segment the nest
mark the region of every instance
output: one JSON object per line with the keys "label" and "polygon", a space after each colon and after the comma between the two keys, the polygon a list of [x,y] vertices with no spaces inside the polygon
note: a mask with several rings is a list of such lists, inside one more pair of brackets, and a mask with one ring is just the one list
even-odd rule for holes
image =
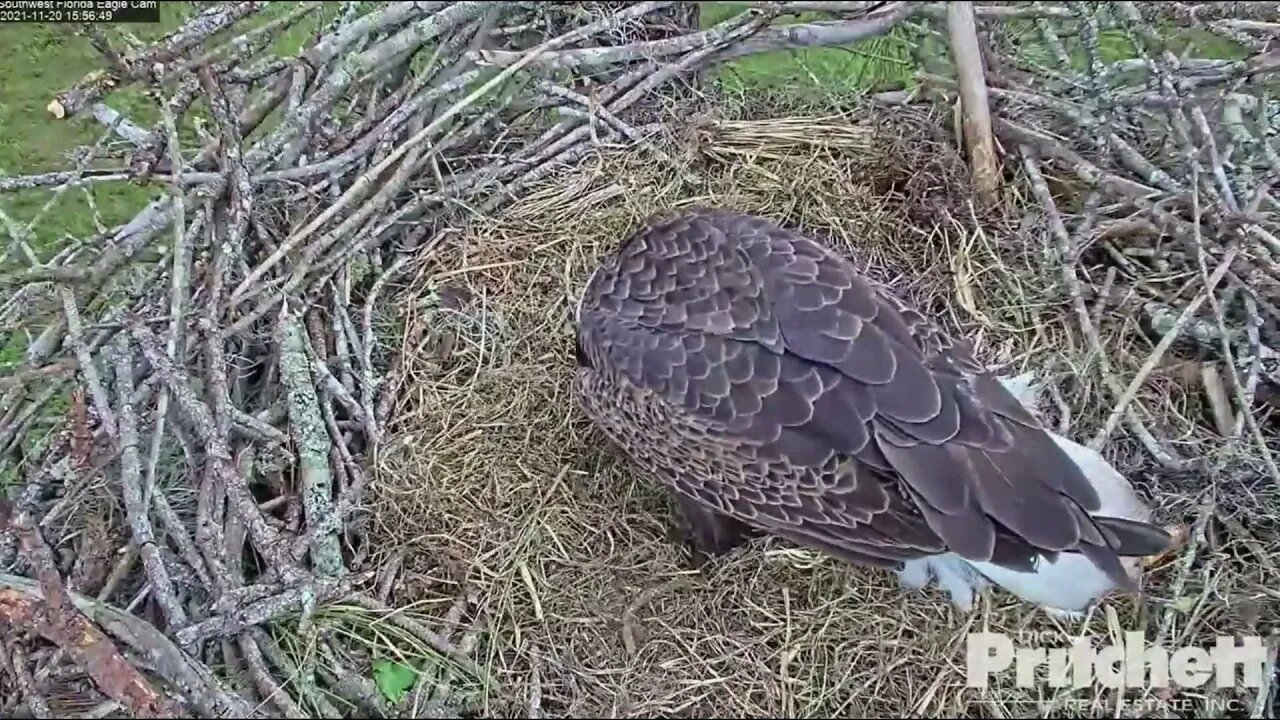
{"label": "nest", "polygon": [[[1167,471],[1129,439],[1112,443],[1106,453],[1166,520],[1192,522],[1212,487],[1217,515],[1252,531],[1225,539],[1212,528],[1196,552],[1149,567],[1147,598],[1110,601],[1080,625],[1059,623],[1000,592],[991,593],[972,616],[956,615],[941,593],[905,593],[888,573],[863,569],[774,541],[758,542],[695,571],[671,532],[674,518],[666,496],[587,423],[570,396],[573,306],[594,264],[647,215],[690,204],[723,205],[768,215],[824,238],[953,331],[973,337],[984,361],[1010,375],[1030,369],[1059,388],[1045,410],[1052,423],[1082,442],[1104,422],[1111,405],[1089,379],[1090,350],[1059,290],[1045,213],[1010,191],[1010,204],[983,215],[974,211],[946,112],[862,110],[809,117],[724,118],[696,123],[668,152],[679,164],[663,164],[644,151],[596,156],[585,168],[549,180],[502,214],[476,223],[447,251],[424,257],[412,291],[402,297],[407,374],[389,446],[379,459],[374,492],[374,543],[397,558],[399,602],[473,596],[489,619],[481,646],[505,692],[487,712],[564,716],[958,716],[1093,715],[1116,706],[1116,698],[1088,689],[1049,696],[1008,683],[981,691],[965,687],[965,634],[980,629],[1061,640],[1087,632],[1119,638],[1123,630],[1165,633],[1174,644],[1211,643],[1217,634],[1257,634],[1274,624],[1274,591],[1266,586],[1276,534],[1265,480],[1241,471],[1249,449],[1210,437],[1190,384],[1165,367],[1138,398],[1164,428],[1184,429],[1179,444],[1212,459],[1206,471]],[[1121,300],[1101,310],[1101,327],[1117,372],[1134,372],[1149,352],[1150,341],[1125,326],[1135,304]],[[1207,703],[1253,703],[1228,688]],[[1128,701],[1176,705],[1183,697],[1130,697]]]}
{"label": "nest", "polygon": [[[752,3],[704,24],[689,3],[264,3],[203,3],[186,24],[149,44],[95,26],[82,31],[104,63],[47,103],[55,122],[103,124],[63,169],[25,168],[0,178],[0,193],[25,195],[33,215],[0,218],[8,249],[0,267],[0,483],[0,633],[0,714],[280,716],[529,715],[1159,714],[1171,710],[1266,716],[1269,685],[1192,692],[1019,689],[1008,676],[983,691],[963,687],[965,629],[1111,637],[1131,628],[1168,647],[1271,632],[1276,624],[1278,440],[1270,413],[1280,388],[1280,237],[1275,184],[1273,3],[1027,3],[981,6],[935,3]],[[759,542],[696,571],[672,536],[668,499],[585,422],[568,393],[576,296],[594,265],[647,215],[692,203],[757,211],[820,236],[951,330],[974,339],[983,358],[1006,376],[1032,369],[1046,382],[1043,415],[1064,433],[1102,448],[1169,522],[1190,527],[1185,547],[1148,567],[1148,595],[1109,601],[1083,624],[1060,626],[998,592],[962,618],[936,592],[903,593],[890,578],[775,542]],[[894,85],[866,80],[859,102],[835,92],[734,95],[716,68],[776,51],[840,46],[897,35],[889,62]],[[89,189],[128,184],[152,199],[131,218],[100,212]],[[96,234],[72,238],[64,204],[84,194]],[[1186,32],[1233,39],[1233,58],[1201,58]]]}

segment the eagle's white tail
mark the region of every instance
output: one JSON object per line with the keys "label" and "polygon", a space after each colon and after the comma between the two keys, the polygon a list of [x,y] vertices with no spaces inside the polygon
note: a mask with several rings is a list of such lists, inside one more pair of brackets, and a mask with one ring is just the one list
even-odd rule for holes
{"label": "eagle's white tail", "polygon": [[[961,611],[972,607],[974,593],[991,582],[1055,615],[1074,616],[1085,611],[1097,600],[1115,589],[1114,583],[1088,559],[1078,554],[1062,554],[1054,561],[1043,560],[1034,572],[1019,572],[987,563],[967,561],[957,555],[948,553],[907,563],[899,576],[904,585],[919,589],[935,579]],[[1140,499],[1129,482],[1097,452],[1050,431],[1052,438],[1084,472],[1096,490],[1101,504],[1098,515],[1141,521],[1150,521],[1151,511]],[[1031,412],[1038,414],[1037,390],[1029,374],[999,381]],[[1141,578],[1140,558],[1122,557],[1121,562],[1135,582]]]}

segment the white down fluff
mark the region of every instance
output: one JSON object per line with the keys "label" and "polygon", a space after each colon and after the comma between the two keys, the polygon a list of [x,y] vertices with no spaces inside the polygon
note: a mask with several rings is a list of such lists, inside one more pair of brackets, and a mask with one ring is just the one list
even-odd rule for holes
{"label": "white down fluff", "polygon": [[[948,594],[958,609],[966,612],[972,608],[976,592],[993,583],[1056,616],[1076,617],[1087,611],[1092,604],[1115,588],[1114,583],[1088,559],[1079,554],[1060,554],[1055,561],[1042,560],[1034,573],[1018,572],[987,563],[967,561],[952,552],[908,562],[898,574],[903,585],[915,589],[924,588],[933,579]],[[1140,521],[1149,521],[1152,512],[1137,496],[1131,484],[1098,453],[1050,431],[1051,437],[1076,463],[1092,483],[1100,499],[1101,506],[1096,514]],[[1038,389],[1033,383],[1034,378],[1030,373],[999,381],[1029,410],[1038,415]],[[1139,558],[1125,557],[1120,560],[1134,581],[1140,580]]]}

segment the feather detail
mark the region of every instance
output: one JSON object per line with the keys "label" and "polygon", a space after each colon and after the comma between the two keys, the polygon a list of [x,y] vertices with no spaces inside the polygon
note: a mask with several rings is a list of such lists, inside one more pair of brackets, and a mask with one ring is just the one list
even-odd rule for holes
{"label": "feather detail", "polygon": [[1128,575],[1121,558],[1149,554],[1169,539],[1144,518],[1108,513],[1112,489],[1099,487],[1078,452],[1044,429],[1033,412],[980,365],[965,342],[950,338],[926,317],[862,276],[849,261],[815,240],[765,218],[722,209],[697,208],[647,221],[592,273],[579,305],[574,392],[587,416],[638,463],[690,505],[689,522],[707,524],[704,542],[718,547],[744,535],[739,526],[789,539],[854,562],[887,567],[949,553],[994,573],[1021,573],[1055,563],[1086,564],[1118,587]]}

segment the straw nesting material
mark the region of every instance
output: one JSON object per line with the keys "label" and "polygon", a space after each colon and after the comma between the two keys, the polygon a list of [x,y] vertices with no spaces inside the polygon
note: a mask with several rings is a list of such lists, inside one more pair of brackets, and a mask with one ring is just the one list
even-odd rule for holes
{"label": "straw nesting material", "polygon": [[[568,391],[574,362],[572,314],[580,289],[598,260],[646,216],[687,204],[725,205],[769,215],[822,236],[950,329],[973,337],[984,360],[1013,374],[1034,367],[1059,381],[1087,355],[1041,249],[1045,223],[1015,188],[1008,206],[982,217],[970,209],[963,162],[948,139],[947,118],[926,111],[897,109],[891,119],[882,112],[801,117],[703,119],[669,143],[664,160],[645,150],[597,157],[585,167],[550,179],[500,216],[482,220],[423,259],[416,282],[398,301],[407,369],[395,422],[372,488],[372,547],[405,557],[397,603],[471,595],[485,611],[487,628],[478,655],[500,683],[486,711],[506,715],[599,716],[1010,716],[1115,713],[1115,697],[1086,691],[1015,688],[1012,673],[982,691],[964,687],[965,633],[979,629],[1081,633],[1084,627],[1061,625],[1007,595],[993,591],[971,616],[958,616],[939,592],[906,593],[887,572],[859,568],[778,542],[757,542],[697,571],[671,533],[672,511],[662,493],[584,420]],[[1249,628],[1269,604],[1259,563],[1242,560],[1240,545],[1194,543],[1190,551],[1148,569],[1148,599],[1115,598],[1085,621],[1101,637],[1139,628],[1181,644]],[[1159,519],[1192,521],[1204,482],[1155,471],[1134,443],[1117,439],[1107,453],[1157,507]],[[1111,408],[1083,375],[1062,404],[1048,403],[1053,423],[1065,416],[1082,442]],[[1131,369],[1144,359],[1143,339],[1103,323],[1121,368]],[[1142,396],[1147,406],[1187,412],[1161,375]],[[1180,569],[1188,556],[1196,571]]]}

